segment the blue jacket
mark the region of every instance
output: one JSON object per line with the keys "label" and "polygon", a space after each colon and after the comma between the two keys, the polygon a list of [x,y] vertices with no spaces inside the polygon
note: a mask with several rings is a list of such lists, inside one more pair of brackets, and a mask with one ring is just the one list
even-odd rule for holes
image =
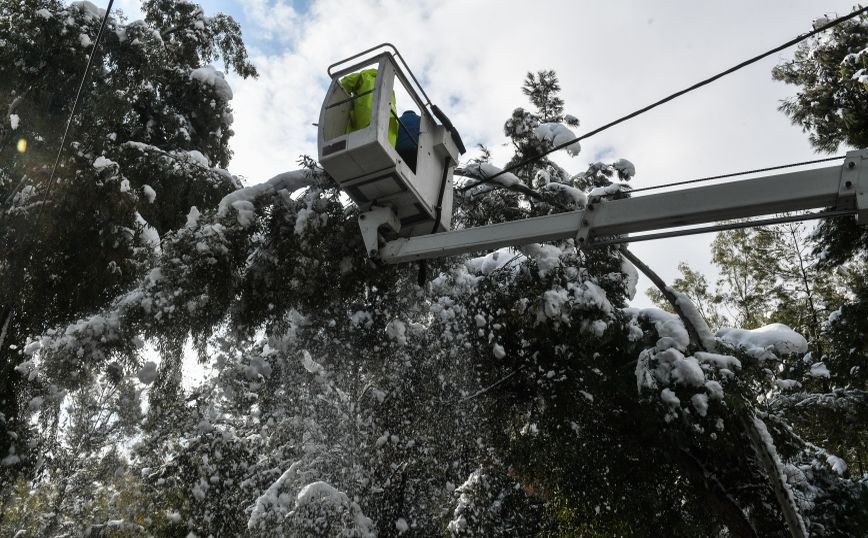
{"label": "blue jacket", "polygon": [[412,151],[416,149],[419,139],[421,119],[419,115],[412,111],[406,111],[401,115],[399,123],[397,141],[395,146],[397,151]]}

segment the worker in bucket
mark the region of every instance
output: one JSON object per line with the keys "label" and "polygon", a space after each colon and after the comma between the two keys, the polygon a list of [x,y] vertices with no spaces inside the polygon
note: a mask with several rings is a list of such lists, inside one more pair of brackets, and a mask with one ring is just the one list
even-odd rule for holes
{"label": "worker in bucket", "polygon": [[[377,69],[367,69],[362,71],[345,76],[340,81],[341,86],[348,92],[350,96],[356,97],[353,102],[353,106],[350,112],[350,118],[347,127],[347,133],[368,127],[371,122],[373,102],[373,91],[376,86]],[[389,140],[393,147],[396,145],[398,130],[397,111],[395,96],[393,91],[391,103],[391,112],[389,120]]]}
{"label": "worker in bucket", "polygon": [[404,112],[398,120],[399,124],[399,129],[395,148],[399,155],[415,174],[416,170],[421,119],[412,109]]}

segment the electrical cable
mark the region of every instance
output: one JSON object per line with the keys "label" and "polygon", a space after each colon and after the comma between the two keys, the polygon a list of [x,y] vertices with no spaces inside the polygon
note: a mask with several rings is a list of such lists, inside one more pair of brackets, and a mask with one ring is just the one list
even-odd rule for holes
{"label": "electrical cable", "polygon": [[844,210],[833,210],[776,217],[738,222],[723,223],[715,225],[681,230],[675,230],[636,236],[621,236],[613,238],[593,241],[588,244],[590,248],[619,244],[701,234],[729,230],[794,222],[854,215],[858,212],[852,208]]}
{"label": "electrical cable", "polygon": [[500,176],[537,161],[548,155],[575,143],[588,138],[664,104],[741,69],[792,46],[846,21],[868,12],[868,7],[864,7],[838,18],[807,33],[790,40],[785,43],[749,59],[659,100],[570,140],[555,146],[536,156],[526,159],[508,167],[474,185],[464,187],[461,192],[489,182]]}
{"label": "electrical cable", "polygon": [[702,182],[733,177],[783,169],[820,163],[843,159],[847,156],[836,156],[832,157],[819,159],[756,169],[739,172],[724,174],[664,184],[645,187],[623,191],[631,194],[646,191]]}
{"label": "electrical cable", "polygon": [[49,178],[47,187],[40,210],[37,216],[36,223],[38,224],[44,209],[46,202],[56,180],[56,174],[59,164],[74,117],[80,102],[81,95],[87,79],[88,75],[102,38],[110,13],[114,0],[109,1],[90,55],[81,79],[73,104],[61,141]]}
{"label": "electrical cable", "polygon": [[[508,190],[522,194],[544,203],[548,203],[566,211],[571,209],[555,199],[545,197],[540,192],[536,191],[520,182],[512,185],[500,185]],[[462,192],[474,187],[483,183],[479,178],[471,176],[466,169],[456,168],[454,171],[455,175],[465,177],[479,182],[466,188],[456,188],[457,192]],[[472,194],[471,197],[482,195],[494,190],[493,185],[490,190]],[[483,178],[488,177],[483,174]],[[482,173],[480,170],[478,173]]]}
{"label": "electrical cable", "polygon": [[[105,13],[101,22],[97,36],[90,54],[78,88],[76,94],[72,109],[68,118],[64,132],[42,201],[34,223],[34,229],[38,230],[50,192],[55,182],[57,170],[66,141],[79,104],[82,92],[90,69],[104,33],[114,0],[109,0]],[[25,248],[18,266],[22,273],[25,269],[25,263],[33,253],[30,248]],[[12,304],[9,308],[5,323],[9,323],[14,315],[20,297],[12,300]],[[22,180],[8,197],[7,203],[11,201],[19,188],[24,184]],[[19,277],[14,277],[10,281],[17,282]],[[22,284],[19,293],[25,288]]]}

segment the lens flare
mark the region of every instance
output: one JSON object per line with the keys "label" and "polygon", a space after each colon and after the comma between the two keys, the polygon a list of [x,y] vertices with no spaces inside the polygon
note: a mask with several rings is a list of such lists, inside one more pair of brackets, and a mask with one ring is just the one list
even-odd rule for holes
{"label": "lens flare", "polygon": [[27,149],[27,140],[22,138],[17,143],[17,148],[18,152],[23,153],[25,153]]}

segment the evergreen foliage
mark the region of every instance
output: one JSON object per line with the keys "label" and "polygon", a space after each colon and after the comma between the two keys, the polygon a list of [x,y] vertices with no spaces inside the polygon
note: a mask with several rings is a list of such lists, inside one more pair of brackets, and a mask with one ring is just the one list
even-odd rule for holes
{"label": "evergreen foliage", "polygon": [[[800,89],[795,96],[784,101],[780,108],[797,125],[802,127],[815,147],[826,152],[835,152],[843,143],[856,148],[868,148],[868,107],[864,98],[868,83],[868,51],[865,46],[868,41],[868,17],[864,14],[856,18],[846,21],[799,45],[792,60],[784,62],[774,68],[772,74],[773,78],[796,86]],[[825,24],[828,19],[820,18],[815,21],[815,25]]]}
{"label": "evergreen foliage", "polygon": [[[353,206],[344,208],[336,183],[306,157],[302,169],[244,189],[220,167],[227,164],[231,91],[208,63],[218,55],[240,74],[253,74],[234,24],[228,18],[206,18],[193,3],[147,1],[145,23],[113,23],[80,122],[91,122],[75,139],[56,191],[45,210],[47,227],[71,235],[70,245],[45,243],[31,259],[3,258],[1,270],[26,274],[30,283],[20,297],[2,289],[4,304],[23,308],[2,356],[15,382],[13,427],[35,423],[33,455],[8,451],[2,466],[9,477],[29,462],[39,470],[3,488],[0,532],[13,535],[246,536],[660,536],[784,536],[787,532],[776,487],[782,487],[813,535],[845,536],[865,527],[865,480],[846,469],[855,440],[842,434],[821,440],[820,415],[791,410],[823,408],[864,426],[858,391],[836,385],[832,391],[798,394],[777,383],[811,356],[797,334],[779,329],[760,347],[750,330],[712,336],[699,312],[691,318],[702,341],[691,341],[681,318],[659,310],[629,308],[638,274],[617,248],[579,251],[572,240],[500,250],[483,256],[438,260],[420,286],[413,266],[374,266],[365,255]],[[636,169],[627,160],[594,164],[575,176],[545,159],[516,171],[516,183],[474,184],[495,169],[485,154],[468,168],[467,191],[455,197],[457,226],[472,226],[584,207],[589,197],[626,196]],[[527,77],[524,89],[536,112],[517,110],[504,128],[517,150],[511,163],[554,147],[577,121],[564,115],[556,74],[545,71]],[[4,153],[0,187],[16,201],[3,214],[20,231],[0,235],[14,249],[33,215],[45,159]],[[22,36],[0,35],[26,43],[43,34],[42,25],[77,23],[76,32],[61,33],[65,55],[97,21],[86,5],[33,1],[24,15],[8,1],[3,17],[21,17]],[[791,283],[795,265],[783,262],[769,267],[747,260],[732,272],[762,281],[769,315],[787,315],[806,325],[803,300]],[[62,107],[39,135],[22,111],[19,126],[0,135],[36,140],[34,152],[47,151],[64,116]],[[183,388],[184,347],[192,340],[207,377],[191,389]],[[704,290],[701,275],[685,271],[684,287],[706,302],[709,321],[718,299]],[[10,87],[3,96],[49,99],[48,75],[40,71],[40,91]],[[68,298],[34,276],[45,266],[58,270]],[[77,213],[88,224],[99,211],[101,228],[68,229],[60,217]],[[834,319],[828,327],[830,369],[842,357]],[[780,257],[786,236],[770,235],[767,254]],[[517,184],[542,190],[543,198],[528,196]],[[81,249],[91,266],[76,258],[58,258]],[[159,365],[144,351],[149,345],[159,349]],[[93,291],[76,286],[86,273]],[[45,102],[27,108],[37,117]],[[27,187],[12,191],[21,176]]]}
{"label": "evergreen foliage", "polygon": [[[53,183],[49,183],[53,162],[104,13],[89,2],[64,3],[53,0],[0,1],[0,101],[4,112],[0,126],[0,235],[0,369],[0,453],[5,464],[0,469],[0,483],[5,489],[18,471],[40,471],[50,464],[36,455],[50,452],[60,458],[61,447],[52,440],[66,395],[90,411],[86,393],[95,382],[112,384],[121,391],[124,376],[137,360],[135,353],[114,357],[111,369],[77,368],[91,358],[55,366],[54,376],[42,383],[30,376],[32,364],[25,353],[27,341],[108,304],[145,275],[160,250],[160,237],[183,225],[190,205],[211,206],[241,184],[222,168],[230,160],[231,112],[225,81],[206,65],[219,52],[230,67],[246,77],[256,71],[247,61],[237,26],[228,16],[205,17],[198,5],[171,1],[172,9],[147,3],[148,20],[127,23],[119,13],[110,18],[92,67]],[[33,438],[30,414],[41,409],[41,435]],[[175,16],[156,17],[157,11]]]}

